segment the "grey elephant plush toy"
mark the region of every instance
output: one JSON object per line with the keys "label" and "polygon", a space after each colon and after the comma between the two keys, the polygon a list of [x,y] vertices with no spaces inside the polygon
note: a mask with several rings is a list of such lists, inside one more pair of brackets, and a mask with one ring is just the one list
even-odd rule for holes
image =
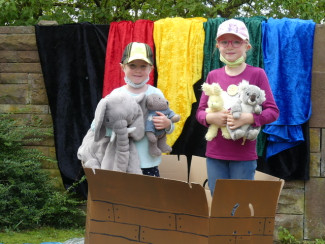
{"label": "grey elephant plush toy", "polygon": [[[260,89],[257,85],[250,85],[248,81],[244,80],[238,85],[238,91],[239,97],[237,101],[231,108],[231,112],[235,120],[241,117],[241,113],[253,113],[260,114],[262,111],[262,107],[261,105],[266,99],[264,90]],[[246,139],[252,140],[256,139],[260,131],[261,127],[254,127],[250,125],[245,125],[233,130],[227,126],[228,132],[229,130],[230,135],[233,140],[237,140],[243,137],[243,141],[242,145],[244,145]]]}
{"label": "grey elephant plush toy", "polygon": [[149,153],[153,156],[159,156],[162,152],[165,153],[171,152],[171,148],[166,142],[166,130],[159,130],[155,129],[152,118],[157,115],[156,112],[157,110],[167,116],[173,123],[180,121],[180,115],[176,114],[169,108],[169,104],[167,100],[162,96],[158,94],[151,94],[147,96],[146,103],[146,108],[148,109],[146,123],[146,129],[145,127],[147,137],[149,142]]}
{"label": "grey elephant plush toy", "polygon": [[[145,99],[145,94],[134,97],[126,93],[112,92],[112,93],[99,101],[95,113],[95,130],[90,129],[85,137],[81,146],[78,151],[78,158],[84,161],[84,167],[98,168],[137,174],[142,174],[138,154],[134,142],[143,138],[144,134],[144,119],[143,112],[140,105]],[[110,137],[105,136],[108,128],[112,133]]]}

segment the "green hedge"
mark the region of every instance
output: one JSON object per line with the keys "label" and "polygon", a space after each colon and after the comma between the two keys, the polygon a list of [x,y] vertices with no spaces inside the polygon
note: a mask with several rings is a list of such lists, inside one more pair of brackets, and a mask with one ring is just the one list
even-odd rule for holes
{"label": "green hedge", "polygon": [[77,198],[72,191],[61,192],[55,188],[53,180],[46,171],[41,168],[41,164],[43,160],[49,161],[56,164],[55,161],[47,157],[35,148],[29,148],[24,146],[40,141],[50,135],[50,130],[44,130],[41,125],[41,121],[33,125],[27,121],[22,122],[12,119],[10,115],[6,114],[0,114],[0,217],[0,231],[8,230],[27,229],[35,228],[43,226],[49,226],[59,228],[67,228],[84,226],[85,220],[85,213],[80,207],[83,201]]}

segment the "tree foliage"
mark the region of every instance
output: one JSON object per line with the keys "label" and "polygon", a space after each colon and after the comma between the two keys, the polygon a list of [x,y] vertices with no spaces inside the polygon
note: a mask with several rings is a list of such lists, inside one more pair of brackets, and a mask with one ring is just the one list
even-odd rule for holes
{"label": "tree foliage", "polygon": [[41,20],[55,20],[60,24],[87,22],[98,24],[107,24],[113,21],[145,19],[156,20],[168,17],[182,17],[186,18],[197,17],[213,18],[220,17],[228,18],[235,17],[242,17],[261,16],[277,18],[281,18],[286,17],[290,18],[311,19],[318,23],[324,23],[324,18],[325,0],[259,0],[255,1],[251,0],[208,0],[204,1],[190,0],[77,0],[0,0],[0,25],[33,25],[37,23]]}

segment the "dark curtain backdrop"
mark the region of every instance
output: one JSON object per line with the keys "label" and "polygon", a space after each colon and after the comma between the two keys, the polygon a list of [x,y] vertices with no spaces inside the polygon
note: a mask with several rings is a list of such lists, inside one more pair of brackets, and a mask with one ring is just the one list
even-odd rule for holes
{"label": "dark curtain backdrop", "polygon": [[287,181],[294,180],[309,180],[310,176],[309,175],[310,149],[309,130],[309,124],[308,122],[301,125],[305,141],[294,147],[290,148],[270,157],[266,162],[265,157],[265,151],[263,157],[259,157],[257,170],[283,179]]}
{"label": "dark curtain backdrop", "polygon": [[[77,157],[77,151],[81,143],[84,136],[88,130],[92,121],[97,104],[102,96],[103,79],[107,38],[109,29],[109,25],[95,25],[87,23],[53,26],[35,26],[36,38],[48,99],[53,121],[56,153],[59,168],[65,188],[67,188],[80,179],[84,174],[81,164]],[[87,197],[87,182],[84,182],[75,189],[82,196]]]}

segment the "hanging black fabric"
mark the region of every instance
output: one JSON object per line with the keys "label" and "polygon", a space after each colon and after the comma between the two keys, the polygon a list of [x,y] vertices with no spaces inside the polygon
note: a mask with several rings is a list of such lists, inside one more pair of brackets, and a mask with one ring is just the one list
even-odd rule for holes
{"label": "hanging black fabric", "polygon": [[[101,98],[102,92],[107,38],[109,29],[109,25],[95,25],[87,23],[54,26],[35,26],[36,39],[46,88],[53,121],[56,155],[64,186],[67,188],[80,179],[84,173],[80,162],[77,157],[77,151],[92,121],[97,104]],[[81,196],[87,197],[87,183],[83,182],[76,190]]]}
{"label": "hanging black fabric", "polygon": [[278,177],[287,181],[294,180],[309,180],[310,177],[309,174],[310,150],[309,129],[309,122],[302,124],[302,128],[305,141],[298,145],[289,149],[282,151],[279,153],[270,157],[266,162],[265,157],[259,157],[258,162],[257,170]]}

